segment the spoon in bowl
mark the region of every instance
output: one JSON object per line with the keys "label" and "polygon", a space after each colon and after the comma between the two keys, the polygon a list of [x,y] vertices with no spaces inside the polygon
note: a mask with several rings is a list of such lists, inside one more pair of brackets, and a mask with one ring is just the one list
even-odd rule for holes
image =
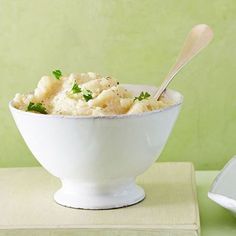
{"label": "spoon in bowl", "polygon": [[213,32],[211,28],[208,25],[204,24],[200,24],[193,27],[186,38],[185,42],[183,46],[182,50],[177,58],[176,62],[169,72],[164,80],[156,93],[155,92],[154,98],[158,100],[167,87],[178,72],[195,56],[204,48],[209,44],[213,37]]}

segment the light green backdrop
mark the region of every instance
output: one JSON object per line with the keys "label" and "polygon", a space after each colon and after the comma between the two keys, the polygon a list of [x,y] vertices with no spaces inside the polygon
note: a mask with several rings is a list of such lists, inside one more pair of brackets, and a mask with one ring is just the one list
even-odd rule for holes
{"label": "light green backdrop", "polygon": [[185,37],[190,28],[197,23],[207,23],[212,27],[215,33],[214,42],[183,71],[170,86],[184,93],[185,99],[182,111],[167,145],[161,156],[161,161],[193,161],[197,169],[217,169],[222,167],[225,163],[236,151],[236,64],[236,0],[230,0],[115,0],[0,0],[0,166],[29,166],[38,164],[23,142],[8,111],[7,102],[18,92],[32,91],[41,75],[48,74],[55,68],[60,68],[65,73],[80,71],[93,71],[116,76],[121,82],[130,83],[160,84],[164,76],[174,61]]}

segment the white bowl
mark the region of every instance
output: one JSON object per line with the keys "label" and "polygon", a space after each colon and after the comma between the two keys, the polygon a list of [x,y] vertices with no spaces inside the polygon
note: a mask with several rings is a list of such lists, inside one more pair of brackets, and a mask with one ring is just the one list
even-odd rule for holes
{"label": "white bowl", "polygon": [[236,156],[234,156],[225,166],[220,172],[215,179],[208,193],[208,197],[212,200],[216,202],[218,204],[232,212],[235,217],[236,217],[236,186]]}
{"label": "white bowl", "polygon": [[[62,188],[55,193],[54,198],[57,203],[69,207],[91,209],[101,209],[116,208],[134,204],[144,199],[145,195],[144,190],[135,184],[135,178],[149,168],[156,160],[160,154],[165,144],[177,118],[183,100],[183,96],[179,92],[168,90],[167,95],[176,102],[175,104],[164,109],[140,114],[126,115],[119,115],[100,117],[47,115],[32,113],[19,110],[13,107],[11,102],[8,104],[17,126],[27,145],[33,154],[42,166],[53,175],[61,179],[62,184]],[[123,85],[137,95],[142,91],[148,91],[151,95],[156,91],[156,87],[141,85]]]}

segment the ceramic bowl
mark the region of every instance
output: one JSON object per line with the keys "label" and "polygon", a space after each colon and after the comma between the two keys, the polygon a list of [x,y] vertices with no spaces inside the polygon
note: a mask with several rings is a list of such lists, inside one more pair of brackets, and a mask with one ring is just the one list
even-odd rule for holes
{"label": "ceramic bowl", "polygon": [[[75,208],[96,209],[100,209],[117,208],[134,204],[144,199],[145,194],[143,189],[135,184],[135,178],[149,168],[157,159],[165,145],[177,118],[183,100],[183,96],[179,92],[171,90],[167,90],[167,94],[171,99],[175,101],[175,104],[164,109],[140,114],[107,116],[103,117],[69,116],[55,115],[46,115],[27,112],[16,109],[9,103],[10,110],[21,134],[27,145],[40,164],[49,172],[60,179],[62,183],[62,187],[55,193],[54,198],[56,202],[62,205]],[[151,95],[156,91],[156,87],[140,85],[123,85],[137,96],[142,91],[148,91]]]}
{"label": "ceramic bowl", "polygon": [[226,164],[222,171],[218,174],[213,183],[208,193],[208,197],[212,200],[216,202],[216,203],[229,210],[233,213],[234,216],[236,216],[236,164],[236,156],[235,156]]}

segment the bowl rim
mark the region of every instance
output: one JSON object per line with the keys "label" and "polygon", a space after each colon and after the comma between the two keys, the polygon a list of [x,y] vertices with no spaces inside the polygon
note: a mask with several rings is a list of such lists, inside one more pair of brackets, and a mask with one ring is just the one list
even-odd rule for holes
{"label": "bowl rim", "polygon": [[[108,119],[124,119],[144,117],[151,115],[152,115],[166,111],[171,110],[176,107],[181,106],[182,102],[183,104],[184,97],[179,91],[171,89],[167,89],[167,93],[168,91],[170,92],[177,93],[180,97],[179,101],[167,107],[156,110],[145,112],[134,114],[120,114],[116,115],[94,116],[73,115],[69,115],[51,114],[43,114],[39,113],[29,112],[15,108],[12,104],[14,100],[10,100],[8,104],[10,111],[12,111],[29,116],[33,116],[48,118],[72,119],[87,119],[85,120],[92,119],[92,120],[99,119],[103,119],[101,120]],[[121,85],[128,86],[141,86],[146,87],[153,88],[157,89],[159,87],[149,85],[141,84],[123,84]]]}

